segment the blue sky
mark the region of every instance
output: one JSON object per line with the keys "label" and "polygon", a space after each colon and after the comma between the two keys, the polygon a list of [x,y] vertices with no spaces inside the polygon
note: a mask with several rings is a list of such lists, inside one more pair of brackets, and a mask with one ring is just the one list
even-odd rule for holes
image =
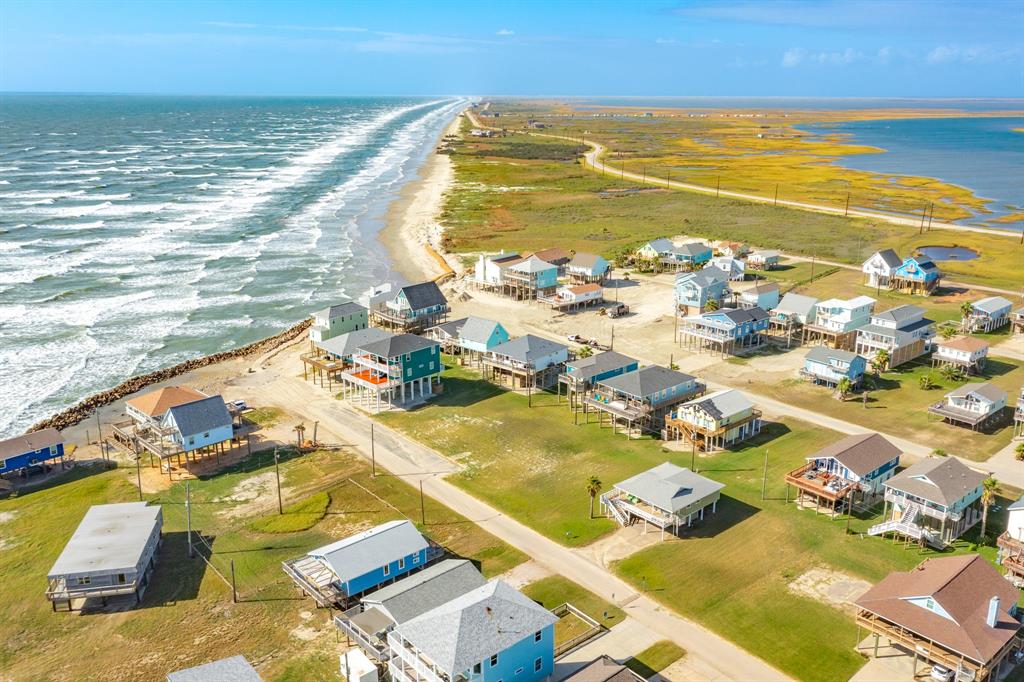
{"label": "blue sky", "polygon": [[138,92],[216,94],[412,94],[808,96],[1017,97],[1024,95],[1024,0],[953,2],[941,0],[818,0],[646,2],[371,2],[77,2],[3,0],[0,4],[0,91]]}

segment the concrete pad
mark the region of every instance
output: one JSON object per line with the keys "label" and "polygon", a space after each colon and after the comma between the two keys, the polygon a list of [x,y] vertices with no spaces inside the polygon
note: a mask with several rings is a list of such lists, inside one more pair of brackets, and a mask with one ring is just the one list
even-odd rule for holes
{"label": "concrete pad", "polygon": [[532,560],[520,564],[502,574],[497,577],[516,589],[521,589],[528,584],[550,576],[552,572],[544,566],[537,562]]}
{"label": "concrete pad", "polygon": [[[868,662],[851,678],[849,682],[910,682],[915,679],[913,674],[914,666],[913,656],[904,649],[889,645],[888,640],[881,638],[879,643],[878,656],[874,657],[874,636],[870,635],[859,644],[859,653],[868,656]],[[919,675],[929,669],[927,663],[919,661],[917,668]]]}

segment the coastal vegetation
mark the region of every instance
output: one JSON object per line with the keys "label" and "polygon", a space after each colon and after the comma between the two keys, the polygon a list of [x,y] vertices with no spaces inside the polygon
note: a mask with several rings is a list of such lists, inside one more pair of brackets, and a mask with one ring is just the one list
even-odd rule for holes
{"label": "coastal vegetation", "polygon": [[529,159],[515,150],[518,145],[563,147],[566,141],[515,132],[503,138],[466,138],[453,148],[456,184],[447,197],[441,221],[446,225],[444,245],[456,253],[507,250],[535,250],[553,246],[600,253],[612,258],[653,238],[681,234],[710,239],[728,239],[805,256],[857,265],[878,248],[893,248],[900,254],[911,254],[917,247],[937,244],[966,246],[980,253],[977,261],[941,263],[950,278],[989,286],[1018,288],[1020,264],[1024,250],[1012,237],[895,225],[881,220],[849,218],[689,192],[646,187],[585,168],[576,160]]}
{"label": "coastal vegetation", "polygon": [[[44,595],[46,574],[87,509],[95,504],[138,500],[134,468],[109,470],[81,465],[47,485],[0,502],[0,569],[6,580],[5,614],[0,631],[6,644],[0,651],[0,667],[13,679],[137,680],[163,678],[166,673],[243,650],[269,680],[329,680],[337,677],[336,639],[332,627],[307,600],[296,599],[294,587],[281,570],[281,562],[338,538],[405,515],[420,521],[420,497],[415,489],[379,468],[375,479],[364,459],[343,451],[320,451],[302,456],[286,451],[280,466],[286,508],[285,517],[276,515],[273,458],[260,452],[218,475],[191,481],[192,521],[198,557],[188,559],[183,481],[145,498],[163,507],[164,540],[152,582],[140,606],[128,614],[116,612],[88,615],[53,613]],[[525,556],[429,497],[425,500],[423,532],[455,553],[478,562],[487,576],[494,576],[526,560]],[[267,534],[249,527],[256,519],[285,518],[308,501],[318,507],[326,497],[330,500],[320,520],[307,529]],[[167,632],[170,623],[187,623],[187,646]],[[217,573],[229,578],[233,561],[240,601],[233,605],[230,587]]]}
{"label": "coastal vegetation", "polygon": [[[639,590],[740,645],[800,680],[848,679],[865,661],[851,649],[857,629],[844,606],[808,596],[793,587],[794,580],[813,569],[822,568],[873,583],[893,570],[907,570],[935,552],[865,536],[867,529],[881,519],[882,505],[850,519],[848,535],[845,516],[835,520],[788,504],[784,475],[804,463],[806,457],[839,438],[840,434],[790,418],[766,424],[761,435],[738,448],[694,458],[691,452],[672,452],[652,438],[628,439],[596,424],[574,425],[571,412],[551,394],[536,395],[530,408],[526,396],[498,389],[466,368],[455,366],[445,370],[445,393],[416,411],[385,413],[377,418],[455,460],[465,468],[450,481],[552,539],[568,546],[586,546],[616,528],[609,518],[588,519],[587,481],[594,475],[609,489],[614,483],[667,460],[688,467],[693,463],[700,473],[726,485],[716,513],[677,540],[672,539],[644,549],[616,563],[615,570]],[[978,539],[975,528],[948,551],[966,553]],[[993,505],[991,526],[1002,527],[1007,499]],[[995,548],[982,545],[977,551],[994,561]],[[1006,489],[1000,494],[1012,498],[1014,493]],[[831,633],[825,642],[819,633]]]}

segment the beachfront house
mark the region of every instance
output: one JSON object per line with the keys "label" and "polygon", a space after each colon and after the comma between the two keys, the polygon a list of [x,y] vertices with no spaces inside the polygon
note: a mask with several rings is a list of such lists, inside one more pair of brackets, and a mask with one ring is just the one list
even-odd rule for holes
{"label": "beachfront house", "polygon": [[670,257],[676,245],[668,238],[659,238],[646,243],[637,249],[633,257],[637,260],[648,261],[652,263],[657,263],[660,259]]}
{"label": "beachfront house", "polygon": [[589,423],[589,413],[597,412],[599,423],[604,425],[606,415],[614,433],[622,425],[628,437],[638,436],[645,432],[661,433],[666,415],[677,405],[705,392],[705,386],[690,375],[656,365],[652,365],[595,382],[593,390],[583,401],[585,421]]}
{"label": "beachfront house", "polygon": [[237,655],[204,664],[172,672],[166,675],[166,682],[264,682],[262,678],[244,656]]}
{"label": "beachfront house", "polygon": [[890,533],[930,544],[936,547],[944,547],[977,523],[981,517],[980,500],[982,493],[982,482],[987,478],[987,474],[971,469],[954,457],[933,457],[921,460],[884,482],[885,521],[869,528],[869,535],[882,536]]}
{"label": "beachfront house", "polygon": [[600,255],[579,252],[573,255],[572,259],[566,267],[566,273],[571,284],[586,284],[591,283],[602,284],[608,275],[610,267],[609,262]]}
{"label": "beachfront house", "polygon": [[553,294],[558,285],[558,267],[541,259],[534,254],[523,260],[512,264],[504,268],[503,281],[503,292],[516,300],[530,300]]}
{"label": "beachfront house", "polygon": [[81,609],[89,599],[98,599],[105,605],[110,597],[131,597],[136,605],[142,598],[151,578],[162,537],[162,511],[159,505],[150,506],[144,502],[127,502],[91,506],[48,573],[46,596],[55,612],[58,605],[66,605],[69,612],[77,601]]}
{"label": "beachfront house", "polygon": [[572,259],[572,255],[564,249],[560,247],[550,247],[550,248],[534,251],[532,255],[544,262],[548,263],[556,267],[558,272],[558,276],[564,276],[568,265]]}
{"label": "beachfront house", "polygon": [[893,249],[885,249],[872,254],[862,265],[862,271],[865,276],[865,283],[869,286],[877,288],[889,288],[890,279],[903,262]]}
{"label": "beachfront house", "polygon": [[316,344],[346,333],[367,328],[368,324],[368,309],[350,300],[349,302],[333,305],[312,314],[312,320],[309,330],[309,337],[312,344]]}
{"label": "beachfront house", "polygon": [[558,619],[549,611],[501,580],[492,581],[399,625],[389,632],[387,638],[389,647],[388,670],[392,682],[450,682],[458,680],[477,682],[539,682],[552,676],[554,665],[554,624]]}
{"label": "beachfront house", "polygon": [[933,343],[932,365],[939,367],[948,365],[959,367],[969,374],[979,374],[984,370],[989,348],[989,342],[970,336],[959,336],[947,340],[937,339]]}
{"label": "beachfront house", "polygon": [[498,255],[479,255],[474,271],[473,283],[480,288],[491,289],[498,289],[504,284],[504,271],[511,265],[525,260],[518,253],[501,251]]}
{"label": "beachfront house", "polygon": [[371,311],[382,308],[388,300],[394,296],[393,290],[393,285],[389,282],[386,282],[372,286],[362,293],[357,300],[358,304]]}
{"label": "beachfront house", "polygon": [[215,395],[172,407],[167,412],[161,424],[162,435],[172,443],[169,453],[176,449],[182,453],[189,453],[219,449],[223,452],[224,444],[229,443],[233,436],[233,419],[221,395]]}
{"label": "beachfront house", "polygon": [[707,267],[696,271],[680,273],[675,278],[675,290],[677,313],[683,315],[698,314],[704,311],[712,300],[715,307],[720,307],[728,291],[728,275],[720,269],[713,267]]}
{"label": "beachfront house", "polygon": [[[881,638],[913,653],[915,679],[921,675],[916,672],[919,657],[933,669],[929,679],[982,682],[997,681],[1017,664],[1015,656],[1021,647],[1021,615],[1017,605],[1021,593],[1001,576],[995,567],[978,554],[929,558],[910,571],[892,573],[855,600],[857,610],[858,641],[861,627],[874,635],[874,655],[878,658],[878,645]],[[945,678],[938,667],[950,672]]]}
{"label": "beachfront house", "polygon": [[569,360],[569,349],[566,345],[530,334],[510,340],[491,349],[483,359],[484,373],[486,379],[503,386],[507,381],[510,387],[528,389],[547,388],[555,385],[564,365]]}
{"label": "beachfront house", "polygon": [[403,287],[393,296],[385,300],[382,306],[372,309],[370,313],[371,319],[376,325],[389,330],[405,333],[418,333],[430,327],[444,322],[450,309],[447,301],[436,282],[430,281]]}
{"label": "beachfront house", "polygon": [[803,367],[799,373],[805,379],[831,387],[837,386],[840,381],[845,378],[849,380],[852,387],[857,387],[862,382],[868,364],[864,357],[852,352],[821,346],[817,346],[809,349],[806,355]]}
{"label": "beachfront house", "polygon": [[361,345],[392,336],[392,333],[378,327],[367,327],[362,329],[343,334],[315,343],[312,351],[299,355],[303,365],[303,378],[308,381],[311,376],[314,383],[324,386],[333,391],[333,382],[342,380],[337,375],[352,366],[352,359]]}
{"label": "beachfront house", "polygon": [[604,301],[604,289],[600,284],[594,283],[573,285],[563,285],[558,287],[553,295],[539,297],[538,300],[556,310],[573,311],[583,308],[600,304]]}
{"label": "beachfront house", "polygon": [[736,257],[727,255],[713,257],[705,267],[706,268],[714,267],[726,273],[730,281],[744,281],[746,272],[746,262]]}
{"label": "beachfront house", "polygon": [[895,368],[924,354],[930,349],[931,340],[935,333],[934,322],[924,317],[925,309],[912,305],[903,305],[872,315],[870,323],[857,329],[855,352],[867,358],[874,358],[880,350],[886,351],[889,357],[887,368]]}
{"label": "beachfront house", "polygon": [[1020,438],[1024,437],[1024,386],[1022,386],[1019,394],[1014,412],[1014,438]]}
{"label": "beachfront house", "polygon": [[896,474],[901,454],[900,450],[887,439],[876,433],[850,435],[829,445],[807,458],[805,464],[786,474],[787,495],[790,484],[799,490],[796,500],[798,504],[813,504],[816,509],[824,507],[835,513],[838,507],[845,506],[848,511],[858,496],[862,501],[884,494],[884,483]]}
{"label": "beachfront house", "polygon": [[889,288],[898,291],[921,295],[929,295],[937,289],[942,278],[942,271],[929,259],[911,256],[903,260],[902,264],[895,269],[889,280]]}
{"label": "beachfront house", "polygon": [[663,266],[673,270],[696,270],[711,260],[713,253],[710,247],[700,242],[690,242],[678,245],[666,238],[661,238],[648,243],[641,247],[636,253],[636,259],[651,263],[656,267]]}
{"label": "beachfront house", "polygon": [[376,412],[386,407],[404,406],[414,401],[426,399],[433,394],[435,384],[439,384],[444,367],[441,359],[440,344],[436,341],[412,334],[393,334],[381,339],[360,344],[352,357],[352,365],[337,375],[343,384],[343,396],[355,405]]}
{"label": "beachfront house", "polygon": [[569,400],[570,407],[575,409],[578,404],[578,399],[587,394],[596,382],[636,370],[639,366],[638,360],[613,351],[604,351],[584,358],[580,357],[571,359],[565,363],[565,370],[558,378],[560,395],[562,385],[566,385],[566,394]]}
{"label": "beachfront house", "polygon": [[0,478],[16,474],[25,474],[33,467],[45,468],[59,462],[63,468],[65,452],[63,438],[55,428],[47,428],[0,441]]}
{"label": "beachfront house", "polygon": [[473,316],[441,324],[428,330],[427,336],[441,343],[443,352],[460,356],[460,360],[474,359],[479,360],[485,354],[497,346],[508,341],[510,337],[507,331],[500,322]]}
{"label": "beachfront house", "polygon": [[750,254],[747,258],[748,267],[753,270],[769,271],[777,268],[781,261],[781,255],[779,251],[775,250],[758,250]]}
{"label": "beachfront house", "polygon": [[787,348],[793,340],[794,335],[802,329],[804,325],[815,318],[818,299],[813,297],[789,292],[783,296],[778,305],[770,310],[769,323],[769,334],[787,337]]}
{"label": "beachfront house", "polygon": [[1005,530],[997,539],[998,552],[997,557],[997,563],[1005,569],[1009,578],[1019,587],[1024,583],[1024,496],[1022,496],[1007,507],[1007,525]]}
{"label": "beachfront house", "polygon": [[645,533],[649,523],[660,529],[663,540],[666,529],[676,535],[682,526],[691,527],[695,519],[703,521],[707,508],[714,515],[725,485],[670,462],[666,462],[615,484],[613,489],[601,495],[600,502],[603,511],[623,526],[629,526],[639,521],[643,523]]}
{"label": "beachfront house", "polygon": [[972,309],[970,315],[962,319],[962,327],[967,333],[980,332],[991,332],[1010,323],[1011,301],[1001,296],[994,296],[981,299],[972,303]]}
{"label": "beachfront house", "polygon": [[405,520],[394,520],[310,551],[299,558],[283,562],[283,570],[301,590],[321,606],[349,608],[363,595],[390,583],[409,573],[421,570],[443,556],[443,550],[423,537],[412,522]]}
{"label": "beachfront house", "polygon": [[734,353],[741,350],[760,346],[765,339],[769,326],[769,314],[760,307],[722,309],[684,318],[680,322],[679,334],[688,348],[700,350],[707,349],[724,354]]}
{"label": "beachfront house", "polygon": [[803,343],[816,343],[839,349],[853,350],[856,343],[856,330],[870,323],[876,300],[866,296],[859,296],[847,300],[834,298],[821,301],[816,305],[814,322],[803,327]]}
{"label": "beachfront house", "polygon": [[189,386],[181,385],[162,387],[127,400],[125,406],[125,412],[135,425],[141,428],[159,427],[170,408],[179,405],[209,397],[204,393]]}
{"label": "beachfront house", "polygon": [[463,559],[443,559],[418,572],[405,576],[393,583],[364,595],[355,606],[334,617],[335,625],[372,658],[380,662],[386,662],[391,654],[386,634],[396,627],[484,585],[488,582],[470,561]]}
{"label": "beachfront house", "polygon": [[716,255],[740,259],[746,257],[750,250],[749,246],[743,242],[724,240],[714,241],[714,250]]}
{"label": "beachfront house", "polygon": [[1007,402],[1008,396],[1006,391],[993,384],[987,383],[967,383],[946,394],[942,401],[929,407],[929,412],[939,416],[947,423],[969,427],[973,430],[983,429],[990,422],[998,419]]}
{"label": "beachfront house", "polygon": [[762,281],[740,292],[737,297],[737,305],[741,308],[748,308],[757,307],[765,311],[771,311],[777,308],[780,302],[780,291],[778,283],[769,281]]}
{"label": "beachfront house", "polygon": [[688,441],[697,449],[708,452],[721,449],[756,436],[761,430],[761,413],[745,395],[733,389],[724,389],[678,405],[666,417],[663,435],[664,440]]}

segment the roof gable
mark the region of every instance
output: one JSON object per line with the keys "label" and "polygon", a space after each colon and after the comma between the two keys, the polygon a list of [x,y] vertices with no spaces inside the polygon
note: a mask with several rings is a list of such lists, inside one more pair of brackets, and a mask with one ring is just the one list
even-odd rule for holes
{"label": "roof gable", "polygon": [[222,396],[216,395],[210,397],[173,407],[169,411],[165,420],[173,420],[180,434],[186,436],[212,431],[218,428],[231,427],[232,419]]}
{"label": "roof gable", "polygon": [[435,306],[443,305],[447,305],[447,300],[436,283],[431,281],[421,283],[404,287],[399,291],[399,296],[403,294],[411,310],[420,310]]}
{"label": "roof gable", "polygon": [[340,582],[346,582],[364,575],[382,566],[427,549],[428,543],[412,523],[405,519],[388,522],[309,552],[309,556],[319,559],[332,569]]}

